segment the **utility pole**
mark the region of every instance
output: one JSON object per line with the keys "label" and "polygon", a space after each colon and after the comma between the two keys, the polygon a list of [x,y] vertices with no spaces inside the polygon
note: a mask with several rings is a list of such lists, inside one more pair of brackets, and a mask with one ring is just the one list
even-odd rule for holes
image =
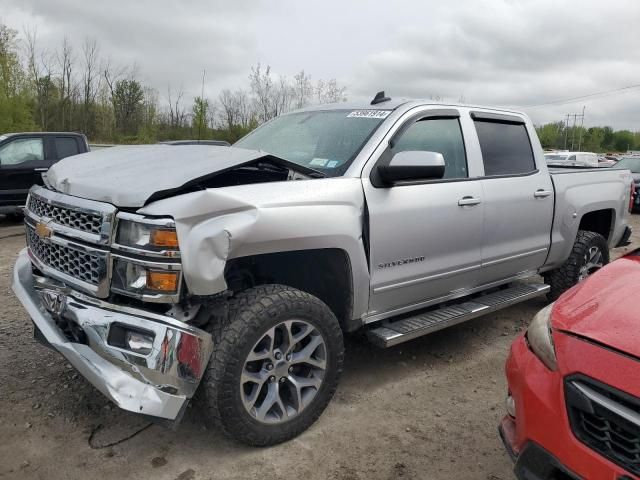
{"label": "utility pole", "polygon": [[584,118],[585,106],[583,106],[581,117],[581,122],[579,136],[578,151],[582,150],[581,149],[581,144],[582,134],[584,122]]}
{"label": "utility pole", "polygon": [[577,124],[577,119],[580,118],[581,120],[579,136],[578,142],[578,151],[581,145],[582,130],[584,122],[584,112],[585,108],[583,105],[583,109],[581,114],[574,113],[570,113],[566,114],[565,123],[565,138],[564,149],[567,150],[568,141],[569,119],[573,118],[572,132],[571,145],[571,150],[574,150],[575,146],[575,131]]}

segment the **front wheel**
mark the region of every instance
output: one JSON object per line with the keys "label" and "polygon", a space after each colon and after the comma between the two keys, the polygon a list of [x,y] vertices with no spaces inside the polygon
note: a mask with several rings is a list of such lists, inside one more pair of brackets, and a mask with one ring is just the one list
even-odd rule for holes
{"label": "front wheel", "polygon": [[206,419],[223,430],[225,434],[247,444],[261,446],[277,444],[299,435],[316,421],[329,403],[336,389],[343,363],[344,349],[341,329],[335,316],[325,304],[314,296],[286,286],[268,285],[250,289],[237,295],[231,302],[228,321],[224,324],[214,323],[211,327],[214,343],[214,352],[203,378],[201,387]]}
{"label": "front wheel", "polygon": [[545,281],[551,288],[547,298],[554,301],[564,292],[576,284],[583,281],[590,275],[604,266],[609,263],[609,252],[606,239],[600,234],[594,232],[579,230],[573,248],[569,257],[562,266],[556,269],[545,273],[544,276]]}

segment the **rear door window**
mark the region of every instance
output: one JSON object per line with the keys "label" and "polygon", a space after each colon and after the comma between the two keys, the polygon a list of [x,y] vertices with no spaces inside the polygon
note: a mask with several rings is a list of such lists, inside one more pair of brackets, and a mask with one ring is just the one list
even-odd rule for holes
{"label": "rear door window", "polygon": [[31,161],[40,161],[44,160],[44,148],[42,138],[18,138],[0,147],[0,166],[16,165]]}
{"label": "rear door window", "polygon": [[61,159],[78,154],[79,150],[77,140],[73,137],[55,137],[55,145],[57,153],[57,159]]}
{"label": "rear door window", "polygon": [[513,123],[476,119],[474,121],[480,144],[486,176],[523,174],[530,173],[536,170],[535,162],[529,137],[524,123]]}

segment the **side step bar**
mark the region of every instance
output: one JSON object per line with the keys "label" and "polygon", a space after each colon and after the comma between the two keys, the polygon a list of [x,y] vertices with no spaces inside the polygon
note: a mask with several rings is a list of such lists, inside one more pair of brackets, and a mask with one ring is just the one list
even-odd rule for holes
{"label": "side step bar", "polygon": [[374,344],[381,347],[390,347],[398,344],[466,321],[548,293],[550,286],[546,284],[531,284],[517,283],[508,288],[491,293],[461,300],[461,302],[449,306],[399,320],[386,322],[379,327],[371,329],[367,333],[369,340]]}

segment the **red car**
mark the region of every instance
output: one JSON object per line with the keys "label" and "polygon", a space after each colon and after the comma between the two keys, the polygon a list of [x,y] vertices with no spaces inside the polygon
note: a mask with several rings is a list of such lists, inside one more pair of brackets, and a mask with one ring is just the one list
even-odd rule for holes
{"label": "red car", "polygon": [[569,479],[624,480],[640,478],[640,308],[640,301],[635,298],[640,284],[640,251],[636,251],[606,266],[564,294],[554,303],[539,312],[532,321],[527,332],[513,343],[506,366],[509,389],[506,405],[508,414],[502,421],[499,430],[506,448],[515,462],[515,474],[521,480],[562,480]]}

